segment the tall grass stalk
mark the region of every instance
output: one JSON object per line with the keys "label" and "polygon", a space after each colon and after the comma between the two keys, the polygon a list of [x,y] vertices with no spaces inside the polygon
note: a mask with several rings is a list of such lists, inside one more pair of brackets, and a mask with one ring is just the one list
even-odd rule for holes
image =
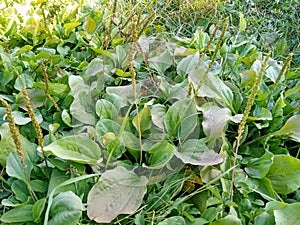
{"label": "tall grass stalk", "polygon": [[18,128],[16,126],[12,112],[12,110],[10,106],[7,102],[7,101],[1,98],[0,97],[0,101],[5,108],[6,108],[7,118],[9,124],[9,128],[16,147],[17,153],[20,159],[23,166],[23,169],[25,177],[26,185],[29,192],[33,200],[35,201],[38,199],[37,198],[31,187],[29,183],[29,179],[27,173],[27,166],[25,162],[25,158],[23,148],[22,150],[21,140]]}
{"label": "tall grass stalk", "polygon": [[53,105],[58,112],[61,111],[61,110],[58,105],[53,98],[49,93],[48,91],[49,89],[49,78],[47,73],[45,63],[44,65],[44,60],[42,59],[41,61],[42,69],[44,77],[45,83],[45,93],[46,95]]}
{"label": "tall grass stalk", "polygon": [[134,69],[134,54],[136,50],[135,45],[136,42],[138,38],[136,34],[137,27],[136,26],[135,20],[132,20],[131,27],[131,29],[132,39],[130,43],[129,56],[129,71],[131,75],[133,91],[134,93],[135,104],[137,120],[137,128],[139,140],[140,154],[140,164],[142,164],[143,155],[142,152],[142,140],[141,125],[138,102],[137,90],[136,81],[136,73]]}
{"label": "tall grass stalk", "polygon": [[41,127],[36,118],[34,114],[34,111],[31,104],[31,101],[26,88],[23,80],[19,73],[16,71],[17,74],[22,84],[22,93],[29,116],[32,122],[32,124],[36,132],[38,143],[41,149],[46,166],[46,170],[48,171],[48,165],[46,155],[44,149],[44,142],[43,135]]}
{"label": "tall grass stalk", "polygon": [[[218,52],[221,47],[222,42],[226,32],[227,28],[229,24],[229,20],[230,19],[226,18],[224,24],[218,41],[213,54],[211,61],[204,74],[198,85],[195,90],[196,95],[204,83],[206,79],[208,76],[209,72],[211,69],[216,59],[216,56]],[[211,39],[208,44],[210,45],[212,40],[213,39]],[[216,35],[216,30],[215,28],[214,35]],[[206,47],[205,49],[207,52],[208,47]]]}
{"label": "tall grass stalk", "polygon": [[[258,92],[260,83],[261,83],[263,76],[267,66],[268,59],[270,58],[271,52],[269,52],[265,58],[262,65],[260,70],[257,76],[246,106],[246,107],[243,113],[242,119],[239,125],[238,130],[238,135],[236,138],[236,143],[234,159],[233,163],[233,167],[235,167],[237,162],[237,156],[245,128],[248,117],[255,100],[255,98]],[[233,192],[234,180],[235,170],[233,170],[232,173],[232,178],[231,182],[230,193],[231,201],[233,201]]]}

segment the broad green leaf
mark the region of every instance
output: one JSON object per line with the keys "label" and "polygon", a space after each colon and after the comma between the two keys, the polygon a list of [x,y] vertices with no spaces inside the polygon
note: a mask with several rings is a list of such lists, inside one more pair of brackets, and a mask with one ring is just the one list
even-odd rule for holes
{"label": "broad green leaf", "polygon": [[61,114],[61,118],[62,120],[67,126],[72,127],[72,119],[67,110],[65,109],[64,109]]}
{"label": "broad green leaf", "polygon": [[[127,54],[125,48],[120,45],[116,46],[116,54],[114,54],[115,60],[117,63],[118,68],[124,68],[123,66],[126,62],[126,58]],[[130,73],[129,74],[130,76]]]}
{"label": "broad green leaf", "polygon": [[130,72],[126,72],[120,69],[118,69],[114,72],[117,76],[125,78],[128,77],[126,78],[130,77],[131,77],[131,76]]}
{"label": "broad green leaf", "polygon": [[180,216],[175,216],[168,218],[157,224],[158,225],[172,225],[170,224],[175,225],[186,225],[184,218]]}
{"label": "broad green leaf", "polygon": [[256,77],[256,72],[253,70],[248,70],[244,71],[240,73],[241,81],[241,86],[242,88],[246,87],[251,86],[254,84]]}
{"label": "broad green leaf", "polygon": [[78,22],[70,22],[72,23],[68,23],[64,24],[64,27],[66,31],[66,33],[68,33],[73,29],[77,27],[82,23]]}
{"label": "broad green leaf", "polygon": [[48,181],[38,180],[30,180],[29,182],[31,187],[34,192],[44,193],[47,192],[48,188]]}
{"label": "broad green leaf", "polygon": [[[34,84],[34,80],[33,80],[32,76],[31,76],[27,74],[23,73],[21,76],[23,81],[26,88],[26,89],[30,89],[32,88]],[[18,76],[15,82],[14,87],[14,88],[19,91],[22,91],[22,82]]]}
{"label": "broad green leaf", "polygon": [[72,184],[63,186],[58,188],[59,185],[64,182],[71,178],[70,177],[70,176],[64,172],[59,170],[56,168],[54,168],[51,173],[50,180],[49,180],[47,196],[49,196],[52,191],[55,190],[56,190],[56,193],[53,194],[55,194],[61,192],[65,192],[70,190],[75,192],[75,186]]}
{"label": "broad green leaf", "polygon": [[[268,62],[268,66],[265,72],[265,76],[270,79],[274,84],[277,78],[280,73],[280,71],[282,67],[282,65],[278,64],[278,61],[273,59],[269,58]],[[283,82],[284,80],[284,76],[282,76],[281,75],[280,82]]]}
{"label": "broad green leaf", "polygon": [[268,132],[272,132],[275,131],[279,129],[283,123],[284,118],[283,113],[283,109],[286,105],[284,101],[283,92],[282,93],[281,91],[280,96],[277,100],[272,110],[272,118],[273,118],[270,122],[270,131]]}
{"label": "broad green leaf", "polygon": [[204,32],[203,27],[198,27],[198,28],[193,36],[191,44],[195,44],[194,45],[196,49],[201,51],[202,52],[207,45],[208,41],[209,41],[209,37],[208,33]]}
{"label": "broad green leaf", "polygon": [[[198,93],[195,94],[200,97],[207,97],[212,98],[224,103],[231,109],[232,109],[233,101],[233,94],[230,88],[217,76],[211,73],[209,73]],[[199,84],[205,73],[205,69],[201,69],[199,68],[189,73],[189,79],[192,83],[195,89],[197,88]]]}
{"label": "broad green leaf", "polygon": [[88,65],[84,74],[83,77],[87,78],[97,76],[98,76],[98,79],[101,74],[104,74],[104,76],[107,76],[110,72],[112,69],[114,65],[113,65],[114,63],[110,61],[109,61],[110,63],[109,65],[107,61],[111,59],[107,57],[106,62],[105,64],[104,61],[105,60],[98,58],[96,58],[91,61]]}
{"label": "broad green leaf", "polygon": [[44,150],[54,155],[63,159],[74,161],[79,163],[88,164],[92,164],[97,162],[100,158],[101,152],[100,148],[94,141],[89,138],[85,136],[79,135],[74,135],[72,136],[67,136],[60,139],[54,142],[49,145],[44,147]]}
{"label": "broad green leaf", "polygon": [[[52,96],[56,96],[60,98],[64,98],[69,93],[70,89],[68,85],[61,83],[56,83],[48,82],[48,93]],[[45,83],[43,82],[36,82],[35,81],[34,86],[39,88],[43,90],[45,90]]]}
{"label": "broad green leaf", "polygon": [[268,213],[273,215],[275,210],[281,209],[286,207],[288,204],[288,203],[277,201],[270,201],[266,203],[265,209]]}
{"label": "broad green leaf", "polygon": [[15,57],[19,56],[23,53],[29,51],[33,49],[33,46],[27,45],[24,46],[16,51],[14,55]]}
{"label": "broad green leaf", "polygon": [[174,84],[175,85],[170,84],[165,78],[161,77],[160,80],[160,87],[159,85],[160,90],[164,96],[162,96],[166,99],[171,99],[182,100],[180,99],[186,98],[188,92],[189,84],[187,79],[186,78],[183,82]]}
{"label": "broad green leaf", "polygon": [[194,130],[197,125],[198,121],[196,106],[195,102],[191,99],[187,98],[185,98],[174,103],[168,110],[165,116],[164,121],[165,128],[167,133],[172,137],[176,139],[181,139],[179,140],[184,141]]}
{"label": "broad green leaf", "polygon": [[178,63],[177,68],[177,72],[179,76],[183,77],[193,71],[196,67],[199,60],[199,52],[194,53],[196,54],[190,55],[184,58]]}
{"label": "broad green leaf", "polygon": [[175,152],[176,157],[180,159],[183,163],[188,164],[205,166],[212,165],[216,165],[222,162],[223,162],[223,158],[212,150],[207,147],[204,141],[204,139],[189,139],[183,144],[179,150]]}
{"label": "broad green leaf", "polygon": [[139,141],[138,137],[133,134],[132,132],[128,131],[123,131],[119,136],[120,140],[126,145],[126,147],[137,150],[139,149]]}
{"label": "broad green leaf", "polygon": [[146,105],[145,105],[143,109],[133,118],[132,122],[134,126],[138,131],[140,127],[140,132],[142,133],[147,130],[150,129],[151,125],[151,114],[150,107]]}
{"label": "broad green leaf", "polygon": [[[27,89],[31,89],[33,86],[34,81],[32,77],[33,76],[31,76],[27,74],[24,73],[20,76],[22,76],[22,79],[26,88]],[[18,76],[15,82],[14,88],[19,91],[22,91],[22,83],[19,77]]]}
{"label": "broad green leaf", "polygon": [[45,208],[47,200],[46,198],[42,198],[35,202],[32,209],[32,213],[34,218],[34,222],[39,222],[41,219],[42,214]]}
{"label": "broad green leaf", "polygon": [[258,158],[251,158],[247,164],[245,168],[245,170],[249,176],[253,177],[251,178],[256,178],[260,179],[265,177],[268,173],[271,166],[273,162],[273,155],[271,152],[267,151],[266,151],[264,155],[262,157]]}
{"label": "broad green leaf", "polygon": [[189,225],[202,225],[210,223],[205,219],[201,218],[196,218],[192,221],[187,221],[186,224]]}
{"label": "broad green leaf", "polygon": [[88,16],[84,19],[86,19],[86,24],[85,31],[89,33],[93,33],[96,29],[97,26],[95,20]]}
{"label": "broad green leaf", "polygon": [[144,166],[150,169],[160,169],[166,165],[170,160],[173,156],[176,149],[177,148],[173,145],[165,141],[154,144],[151,148],[150,148],[148,152],[150,155],[149,159],[147,161],[148,166]]}
{"label": "broad green leaf", "polygon": [[73,225],[78,223],[82,213],[83,207],[81,199],[71,191],[67,191],[69,192],[65,192],[59,193],[55,198],[54,196],[53,202],[50,209],[50,216],[52,217],[48,222],[49,225]]}
{"label": "broad green leaf", "polygon": [[[27,117],[26,118],[25,114],[19,111],[13,111],[13,114],[12,112],[14,119],[15,123],[18,125],[22,125],[29,124],[27,123],[31,122],[31,120],[29,116]],[[39,124],[43,121],[43,117],[42,117],[41,113],[37,112],[36,114],[35,112],[35,117],[37,120]]]}
{"label": "broad green leaf", "polygon": [[[10,131],[8,123],[4,123],[0,128],[0,134],[1,138],[0,143],[0,150],[1,148],[0,155],[0,164],[4,166],[6,165],[7,158],[10,153],[15,152],[16,152],[16,147]],[[25,158],[27,162],[32,162],[38,159],[35,151],[36,149],[36,144],[33,143],[27,140],[24,136],[20,135],[22,148],[23,149],[25,154]]]}
{"label": "broad green leaf", "polygon": [[[22,165],[19,155],[18,156],[17,152],[11,152],[8,156],[7,158],[6,171],[9,176],[12,177],[16,178],[23,181],[24,182],[26,182],[26,177],[24,172],[24,168],[23,163]],[[30,172],[29,168],[27,166],[26,171],[29,175],[30,173],[28,172]]]}
{"label": "broad green leaf", "polygon": [[300,85],[299,87],[298,85],[294,87],[287,90],[286,89],[285,96],[285,97],[294,100],[292,99],[299,100],[300,98],[299,99],[300,92]]}
{"label": "broad green leaf", "polygon": [[148,181],[146,177],[138,177],[134,172],[128,171],[122,167],[118,167],[114,169],[104,172],[97,183],[92,188],[88,195],[87,206],[87,213],[89,218],[99,223],[110,223],[114,219],[120,214],[129,214],[133,213],[138,209],[147,190],[146,185]]}
{"label": "broad green leaf", "polygon": [[25,202],[29,199],[28,198],[30,195],[27,189],[26,185],[23,181],[19,180],[16,180],[12,183],[11,188],[11,189],[15,196],[15,198],[21,202]]}
{"label": "broad green leaf", "polygon": [[[123,146],[127,147],[133,155],[137,156],[139,153],[134,151],[139,150],[139,140],[133,133],[123,130],[121,133],[121,126],[116,122],[112,120],[106,119],[104,119],[99,121],[96,125],[96,132],[99,140],[103,142],[103,137],[108,134],[112,137],[112,134],[114,134],[116,138],[120,141],[120,145]],[[109,150],[112,151],[112,149]],[[117,144],[116,147],[118,146]]]}
{"label": "broad green leaf", "polygon": [[252,191],[255,191],[261,195],[264,198],[269,201],[269,200],[273,199],[271,200],[277,199],[277,196],[275,192],[271,182],[269,178],[265,177],[261,179],[259,179],[259,187]]}
{"label": "broad green leaf", "polygon": [[210,103],[207,103],[202,106],[201,105],[200,111],[204,112],[203,113],[203,123],[202,121],[203,130],[206,136],[212,139],[216,139],[225,135],[225,127],[227,124],[227,122],[231,120],[237,123],[241,121],[242,115],[231,116],[231,111],[227,108],[221,108],[215,105]]}
{"label": "broad green leaf", "polygon": [[282,194],[288,194],[292,192],[297,190],[300,186],[300,160],[291,156],[285,155],[274,155],[273,163],[267,175],[267,176],[271,181],[274,189],[277,193]]}
{"label": "broad green leaf", "polygon": [[166,106],[162,104],[156,104],[151,107],[151,115],[153,124],[155,124],[158,128],[163,129],[164,129],[164,119],[166,112]]}
{"label": "broad green leaf", "polygon": [[113,119],[117,118],[118,114],[118,111],[116,107],[110,102],[104,99],[101,99],[96,102],[96,113],[99,117],[100,120],[105,119]]}
{"label": "broad green leaf", "polygon": [[244,20],[244,16],[240,11],[239,14],[239,32],[241,32],[245,31],[246,27],[247,27],[247,23],[245,19]]}
{"label": "broad green leaf", "polygon": [[217,220],[216,222],[211,223],[211,225],[242,225],[242,223],[240,219],[235,216],[231,215],[229,215],[225,217]]}
{"label": "broad green leaf", "polygon": [[253,116],[249,116],[249,119],[256,121],[257,120],[272,120],[272,113],[267,109],[263,107],[258,106],[257,105],[253,111]]}
{"label": "broad green leaf", "polygon": [[[132,85],[127,85],[125,86],[110,86],[106,88],[106,92],[109,94],[114,94],[120,96],[121,96],[121,99],[119,100],[123,101],[119,104],[128,105],[128,102],[132,104],[133,102],[134,104],[134,93]],[[141,84],[139,83],[137,83],[136,90],[138,96],[140,96],[141,90]]]}
{"label": "broad green leaf", "polygon": [[254,218],[254,225],[274,225],[275,223],[274,217],[268,213],[266,212],[264,212],[260,214]]}
{"label": "broad green leaf", "polygon": [[285,207],[280,209],[274,210],[274,213],[276,225],[299,225],[300,223],[300,203],[298,202],[296,203],[290,204]]}
{"label": "broad green leaf", "polygon": [[107,134],[103,136],[103,140],[102,141],[105,146],[106,147],[108,152],[115,158],[117,159],[120,158],[125,150],[125,147],[121,141],[115,137],[115,138],[108,143],[106,145],[107,140],[107,136],[110,136],[111,134],[115,135],[112,133],[107,133]]}
{"label": "broad green leaf", "polygon": [[29,222],[34,221],[34,219],[32,213],[33,205],[24,205],[12,209],[2,215],[0,219],[3,223],[9,223],[7,224],[14,223],[19,223],[24,224],[25,222]]}
{"label": "broad green leaf", "polygon": [[163,76],[165,71],[172,65],[173,65],[173,60],[171,55],[169,51],[167,50],[164,51],[164,52],[159,55],[149,59],[149,66],[157,71],[159,75]]}
{"label": "broad green leaf", "polygon": [[295,115],[291,117],[290,117],[285,124],[279,131],[272,133],[272,135],[289,135],[294,141],[299,142],[300,142],[300,115]]}
{"label": "broad green leaf", "polygon": [[[44,105],[46,98],[45,92],[43,90],[39,89],[31,89],[27,90],[29,98],[30,98],[31,102],[32,108],[35,109]],[[16,97],[16,104],[17,104],[23,109],[26,111],[28,111],[27,110],[23,96],[24,95],[20,92]]]}
{"label": "broad green leaf", "polygon": [[90,91],[90,87],[84,83],[84,81],[81,77],[73,75],[69,77],[69,84],[71,89],[71,93],[74,98],[74,100],[70,107],[70,112],[73,117],[83,123],[94,125],[95,123],[94,108],[94,104],[92,101]]}
{"label": "broad green leaf", "polygon": [[97,135],[100,139],[106,134],[110,132],[116,134],[114,135],[118,136],[120,131],[121,127],[118,123],[112,120],[108,119],[101,119],[96,125],[96,131]]}

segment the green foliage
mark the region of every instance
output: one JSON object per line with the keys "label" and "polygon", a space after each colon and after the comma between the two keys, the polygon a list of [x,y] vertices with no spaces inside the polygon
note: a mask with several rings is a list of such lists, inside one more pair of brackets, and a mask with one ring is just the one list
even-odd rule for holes
{"label": "green foliage", "polygon": [[[268,10],[261,4],[256,16],[265,18],[268,12],[284,14],[289,24],[287,29],[279,28],[272,32],[274,24],[266,29],[260,27],[253,33],[253,26],[265,22],[256,18],[249,19],[256,12],[247,5],[265,1],[235,1],[231,4],[220,1],[125,1],[121,0],[113,1],[100,0],[92,3],[87,1],[6,1],[0,5],[2,12],[0,16],[0,97],[8,102],[12,109],[12,119],[4,105],[0,105],[0,162],[2,171],[0,175],[1,223],[6,224],[95,224],[99,223],[116,224],[285,224],[288,217],[291,225],[299,220],[295,212],[299,211],[299,142],[300,138],[299,95],[299,74],[297,60],[298,49],[293,16],[298,14],[294,9],[288,17],[285,12],[299,6],[284,2],[282,10],[276,2],[267,3]],[[18,155],[11,128],[7,122],[13,119],[19,131],[21,146],[24,150],[24,160]],[[222,20],[215,25],[216,18],[209,14],[228,15],[228,9],[234,9],[229,15],[231,23],[227,32],[228,19]],[[33,112],[28,111],[28,99],[24,97],[23,84],[27,90]],[[293,50],[296,57],[291,61],[292,53],[285,62],[280,61],[288,54],[288,49]],[[265,50],[273,49],[273,55],[266,55]],[[287,35],[290,31],[295,40],[291,41]],[[36,134],[36,126],[41,126],[41,133]],[[33,113],[36,121],[32,122]],[[44,143],[41,147],[40,137]],[[276,22],[271,18],[270,23]]]}

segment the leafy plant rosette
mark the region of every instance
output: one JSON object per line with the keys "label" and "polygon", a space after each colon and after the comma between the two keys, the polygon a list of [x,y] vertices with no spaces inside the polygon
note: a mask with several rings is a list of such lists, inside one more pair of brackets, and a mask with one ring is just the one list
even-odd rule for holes
{"label": "leafy plant rosette", "polygon": [[[99,34],[96,28],[101,18],[82,17],[71,23],[67,18],[56,15],[58,20],[65,18],[64,24],[53,29],[41,48],[38,40],[29,41],[30,33],[13,34],[5,32],[1,37],[9,37],[0,45],[1,65],[1,92],[0,163],[4,169],[1,175],[2,224],[89,224],[98,223],[141,224],[276,224],[286,224],[286,217],[298,210],[299,169],[300,165],[298,157],[300,134],[299,97],[299,74],[289,70],[290,55],[285,62],[278,62],[256,49],[251,41],[237,42],[227,30],[228,21],[217,24],[210,34],[199,29],[191,39],[176,37],[166,40],[162,38],[141,36],[135,41],[110,47],[105,50],[95,43]],[[247,28],[245,22],[241,16],[239,35]],[[114,44],[124,37],[116,35]],[[13,37],[23,39],[20,45]],[[58,38],[63,42],[51,41]]]}

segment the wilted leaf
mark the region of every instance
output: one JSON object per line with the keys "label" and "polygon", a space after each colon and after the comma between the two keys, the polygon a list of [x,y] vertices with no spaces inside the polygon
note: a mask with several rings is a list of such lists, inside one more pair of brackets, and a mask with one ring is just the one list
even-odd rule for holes
{"label": "wilted leaf", "polygon": [[44,150],[50,153],[63,159],[70,160],[80,163],[86,164],[90,164],[95,163],[99,160],[100,160],[101,151],[99,146],[93,141],[89,138],[85,136],[79,135],[75,135],[71,136],[67,136],[60,139],[44,147]]}
{"label": "wilted leaf", "polygon": [[203,139],[190,139],[185,142],[178,151],[175,151],[175,155],[180,159],[181,159],[183,163],[187,164],[207,166],[208,165],[216,165],[222,162],[223,162],[223,158],[212,150],[207,147]]}
{"label": "wilted leaf", "polygon": [[267,175],[267,176],[271,181],[274,189],[277,193],[282,194],[288,194],[296,190],[300,187],[300,160],[291,156],[285,155],[274,155],[273,163]]}
{"label": "wilted leaf", "polygon": [[50,210],[50,216],[52,217],[48,222],[49,225],[72,225],[77,224],[81,216],[83,208],[82,202],[80,198],[72,192],[70,191],[66,191],[68,192],[63,192],[58,194],[53,200]]}
{"label": "wilted leaf", "polygon": [[89,218],[99,223],[110,223],[114,219],[120,214],[130,214],[135,212],[138,208],[142,202],[143,197],[147,190],[146,185],[148,181],[146,177],[138,177],[134,172],[128,171],[122,167],[118,167],[114,169],[106,171],[100,178],[98,182],[93,187],[89,193],[88,198],[87,205],[87,213]]}

